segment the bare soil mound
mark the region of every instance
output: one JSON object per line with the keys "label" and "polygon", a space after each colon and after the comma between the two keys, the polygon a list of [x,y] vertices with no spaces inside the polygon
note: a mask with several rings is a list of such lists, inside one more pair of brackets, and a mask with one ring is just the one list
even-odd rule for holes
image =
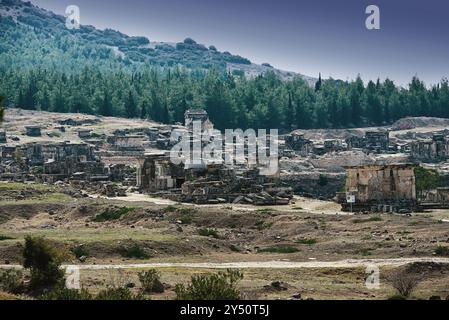
{"label": "bare soil mound", "polygon": [[407,117],[399,120],[395,122],[392,126],[392,130],[404,130],[416,128],[421,127],[442,127],[449,126],[449,119],[430,117]]}

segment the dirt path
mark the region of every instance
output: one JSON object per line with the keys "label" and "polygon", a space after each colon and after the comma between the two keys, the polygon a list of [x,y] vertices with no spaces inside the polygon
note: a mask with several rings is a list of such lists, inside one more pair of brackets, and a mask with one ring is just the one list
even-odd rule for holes
{"label": "dirt path", "polygon": [[[91,270],[114,269],[129,269],[152,268],[164,268],[168,267],[183,268],[225,269],[229,268],[244,269],[284,269],[307,268],[346,268],[361,267],[370,265],[383,266],[398,266],[410,263],[417,262],[449,263],[449,258],[396,258],[392,259],[351,259],[336,261],[314,261],[300,262],[278,261],[250,262],[212,263],[214,262],[194,263],[148,263],[130,264],[90,265],[77,265],[80,269]],[[21,265],[0,265],[0,269],[5,268],[21,268]],[[74,266],[72,265],[64,265],[67,266]]]}

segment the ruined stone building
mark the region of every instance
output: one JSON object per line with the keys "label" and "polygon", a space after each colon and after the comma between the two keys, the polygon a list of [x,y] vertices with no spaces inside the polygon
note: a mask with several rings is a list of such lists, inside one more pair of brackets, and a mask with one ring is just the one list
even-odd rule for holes
{"label": "ruined stone building", "polygon": [[52,182],[72,178],[76,175],[83,178],[90,179],[95,176],[104,176],[108,173],[104,166],[95,155],[92,147],[87,144],[76,144],[64,142],[62,143],[32,143],[16,146],[2,146],[0,163],[3,173],[2,178],[10,180],[19,180],[26,176],[29,180]]}
{"label": "ruined stone building", "polygon": [[80,139],[88,139],[92,136],[91,135],[92,130],[90,129],[79,129],[78,131],[78,135]]}
{"label": "ruined stone building", "polygon": [[174,165],[166,154],[148,154],[139,160],[139,166],[137,172],[137,186],[143,193],[158,193],[165,197],[175,201],[186,202],[193,202],[198,204],[231,202],[240,203],[240,202],[258,204],[287,204],[292,197],[292,192],[290,188],[282,188],[277,186],[275,179],[260,175],[257,168],[249,169],[245,168],[239,169],[228,167],[222,164],[209,164],[204,167],[186,167],[182,164]]}
{"label": "ruined stone building", "polygon": [[212,123],[209,119],[208,115],[206,111],[202,109],[190,109],[185,112],[185,125],[189,131],[193,131],[193,123],[198,120],[201,124],[201,131],[206,131],[214,128]]}
{"label": "ruined stone building", "polygon": [[295,151],[304,156],[310,153],[313,149],[313,143],[311,140],[307,139],[304,138],[304,134],[296,133],[298,132],[293,132],[293,133],[285,135],[284,137],[285,143],[285,147],[284,152],[289,152],[289,150],[291,150]]}
{"label": "ruined stone building", "polygon": [[365,147],[367,150],[379,153],[383,151],[388,151],[390,142],[389,137],[389,132],[387,131],[369,131],[365,133],[366,146]]}
{"label": "ruined stone building", "polygon": [[355,136],[350,137],[345,140],[348,148],[350,150],[355,148],[362,149],[368,152],[372,152],[379,153],[388,151],[390,146],[389,131],[367,131],[363,137]]}
{"label": "ruined stone building", "polygon": [[447,160],[449,157],[449,139],[442,134],[434,134],[432,139],[421,140],[412,142],[410,146],[412,159],[420,161],[429,162],[437,162]]}
{"label": "ruined stone building", "polygon": [[176,188],[181,188],[181,184],[185,182],[184,164],[176,165],[171,162],[169,156],[163,153],[155,153],[153,154],[148,154],[138,159],[139,165],[137,171],[137,187],[144,192],[151,193],[168,190]]}
{"label": "ruined stone building", "polygon": [[117,151],[126,153],[129,152],[144,152],[143,143],[145,137],[141,135],[116,135],[107,137],[107,142],[110,146],[110,149]]}
{"label": "ruined stone building", "polygon": [[7,143],[6,132],[5,130],[0,129],[0,143],[2,144]]}
{"label": "ruined stone building", "polygon": [[[352,209],[355,211],[399,211],[403,209],[411,210],[415,208],[417,199],[416,196],[415,175],[414,170],[416,166],[412,164],[394,164],[390,165],[370,165],[347,167],[346,192],[355,196],[355,202]],[[341,193],[337,196],[344,210],[349,212],[351,204],[346,202],[345,193]]]}
{"label": "ruined stone building", "polygon": [[449,187],[440,187],[433,190],[431,190],[426,193],[426,197],[422,203],[421,204],[424,208],[441,209],[445,209],[449,208]]}
{"label": "ruined stone building", "polygon": [[86,144],[59,143],[61,144],[44,145],[41,153],[44,161],[43,164],[43,180],[48,182],[67,179],[76,176],[77,179],[90,180],[92,177],[105,176],[106,171],[104,166],[95,155],[93,149],[90,145]]}
{"label": "ruined stone building", "polygon": [[27,126],[25,127],[26,133],[26,135],[32,137],[40,137],[41,135],[41,127],[39,126]]}

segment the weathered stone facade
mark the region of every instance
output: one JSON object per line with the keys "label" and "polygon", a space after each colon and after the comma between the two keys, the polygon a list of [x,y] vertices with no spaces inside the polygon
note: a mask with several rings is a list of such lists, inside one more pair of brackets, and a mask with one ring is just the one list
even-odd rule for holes
{"label": "weathered stone facade", "polygon": [[26,127],[25,128],[27,137],[28,136],[33,137],[37,137],[41,136],[41,127],[39,126],[28,126]]}
{"label": "weathered stone facade", "polygon": [[449,139],[445,136],[441,134],[436,134],[430,139],[418,141],[411,142],[411,155],[412,159],[420,161],[431,162],[437,162],[447,160],[449,157]]}
{"label": "weathered stone facade", "polygon": [[155,154],[148,154],[138,160],[139,164],[137,171],[137,187],[143,191],[149,193],[173,189],[176,188],[180,188],[185,181],[185,173],[183,164],[177,165],[173,164],[168,156],[162,153]]}
{"label": "weathered stone facade", "polygon": [[304,156],[310,153],[313,149],[313,142],[310,140],[304,138],[304,135],[299,133],[294,132],[292,133],[284,136],[285,144],[285,150],[291,150],[295,151]]}
{"label": "weathered stone facade", "polygon": [[6,132],[5,130],[0,130],[0,143],[7,143]]}
{"label": "weathered stone facade", "polygon": [[[392,165],[371,165],[351,167],[347,167],[346,191],[351,194],[355,195],[355,202],[352,209],[355,211],[397,211],[401,209],[413,209],[416,205],[416,191],[414,170],[416,166],[411,164],[396,164]],[[350,204],[343,200],[342,205],[344,210],[350,210]]]}
{"label": "weathered stone facade", "polygon": [[356,148],[362,149],[368,152],[381,153],[389,150],[390,145],[389,132],[387,131],[367,131],[363,137],[356,136],[352,136],[346,139],[345,141],[349,150]]}

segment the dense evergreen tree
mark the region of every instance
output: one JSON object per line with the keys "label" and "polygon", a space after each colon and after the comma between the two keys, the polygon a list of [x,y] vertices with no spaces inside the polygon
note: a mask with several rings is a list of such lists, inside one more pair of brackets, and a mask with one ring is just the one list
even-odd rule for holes
{"label": "dense evergreen tree", "polygon": [[0,67],[0,94],[6,97],[5,105],[34,110],[45,110],[59,112],[78,112],[108,116],[139,117],[165,123],[183,122],[185,111],[191,108],[204,108],[218,129],[232,128],[276,128],[287,131],[297,128],[337,128],[388,124],[406,116],[435,116],[449,118],[449,87],[447,79],[443,79],[440,84],[427,88],[423,82],[414,77],[407,88],[396,87],[392,80],[368,82],[366,88],[359,76],[351,82],[330,79],[321,81],[321,89],[317,91],[299,76],[289,81],[283,81],[272,72],[250,79],[224,74],[214,70],[207,72],[174,68],[169,72],[147,67],[138,72],[132,73],[121,70],[102,71],[92,66],[86,66],[78,73],[67,73],[54,69]]}

